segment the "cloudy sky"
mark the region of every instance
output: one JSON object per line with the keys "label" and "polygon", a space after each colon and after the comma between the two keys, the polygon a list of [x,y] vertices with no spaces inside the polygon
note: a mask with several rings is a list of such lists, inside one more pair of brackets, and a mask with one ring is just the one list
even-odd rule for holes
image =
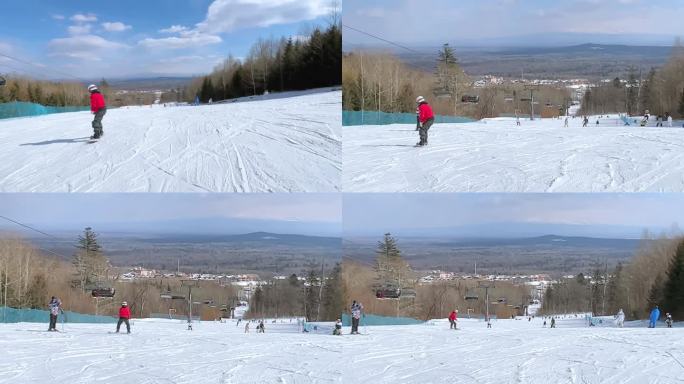
{"label": "cloudy sky", "polygon": [[244,57],[253,43],[260,37],[298,36],[314,26],[325,25],[330,8],[330,0],[127,0],[105,1],[79,0],[62,1],[42,0],[7,0],[2,2],[0,17],[0,52],[36,64],[28,65],[0,57],[0,72],[16,72],[51,78],[64,78],[63,73],[81,78],[119,77],[161,75],[190,75],[207,73],[230,53],[237,57]]}
{"label": "cloudy sky", "polygon": [[[262,231],[316,235],[339,235],[341,224],[341,196],[337,194],[294,193],[290,194],[179,194],[170,193],[160,194],[149,193],[135,194],[19,194],[5,193],[0,200],[0,215],[45,231],[75,230],[90,226],[98,229],[134,233],[139,231],[160,233],[165,232],[181,232],[194,233],[208,231],[212,233],[242,233]],[[5,219],[0,218],[0,231],[25,232],[21,227]]]}
{"label": "cloudy sky", "polygon": [[579,236],[639,238],[644,228],[656,233],[677,231],[680,223],[684,228],[684,194],[554,194],[345,194],[343,200],[344,234],[352,236],[361,235],[378,235],[389,232],[406,235],[435,236],[452,235],[456,237],[501,237],[534,236],[551,234]]}
{"label": "cloudy sky", "polygon": [[[395,42],[414,44],[429,44],[449,42],[453,45],[526,45],[539,39],[547,45],[557,41],[562,44],[573,43],[609,43],[613,42],[629,44],[671,44],[676,36],[684,36],[684,1],[678,0],[565,0],[559,1],[537,0],[431,0],[425,1],[403,0],[346,0],[343,9],[343,24],[380,36]],[[345,28],[344,33],[344,44],[381,44],[376,40]]]}

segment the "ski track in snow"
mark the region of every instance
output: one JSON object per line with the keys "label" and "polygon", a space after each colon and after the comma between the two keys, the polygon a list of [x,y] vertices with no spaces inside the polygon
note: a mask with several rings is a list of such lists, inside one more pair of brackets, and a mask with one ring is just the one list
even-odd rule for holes
{"label": "ski track in snow", "polygon": [[522,122],[522,127],[516,127],[514,118],[499,118],[464,124],[436,124],[429,131],[429,147],[414,148],[413,144],[418,141],[418,135],[411,125],[355,126],[344,127],[343,156],[343,191],[348,192],[683,192],[684,186],[684,129],[626,126],[618,119],[601,119],[601,126],[595,126],[595,116],[586,128],[581,127],[581,118],[570,119],[570,128],[563,128],[563,120],[549,119]]}
{"label": "ski track in snow", "polygon": [[211,105],[174,107],[153,106],[110,109],[104,119],[104,137],[97,143],[87,144],[92,116],[87,112],[68,113],[26,118],[0,120],[0,192],[335,192],[341,189],[341,91],[320,91],[315,93],[276,99]]}
{"label": "ski track in snow", "polygon": [[556,329],[542,328],[542,319],[495,320],[490,330],[483,321],[459,319],[459,331],[450,330],[446,320],[438,320],[419,325],[370,327],[361,326],[362,335],[352,336],[346,326],[342,337],[320,334],[300,334],[295,322],[266,323],[266,334],[243,333],[244,324],[207,322],[196,323],[193,331],[186,331],[184,322],[158,319],[134,320],[132,335],[109,334],[114,324],[66,324],[66,333],[40,332],[46,324],[0,324],[0,347],[6,354],[0,361],[0,383],[66,382],[73,383],[119,383],[123,381],[141,383],[446,383],[678,383],[684,382],[684,328],[602,327],[587,327],[583,318],[558,319]]}

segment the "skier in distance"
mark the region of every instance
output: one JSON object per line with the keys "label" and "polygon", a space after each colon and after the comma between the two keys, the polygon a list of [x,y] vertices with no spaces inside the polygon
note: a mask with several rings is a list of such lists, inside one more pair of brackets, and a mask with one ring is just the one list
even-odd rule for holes
{"label": "skier in distance", "polygon": [[361,316],[362,316],[363,306],[361,303],[354,300],[351,306],[352,322],[352,327],[351,334],[359,334],[358,329]]}
{"label": "skier in distance", "polygon": [[119,333],[122,322],[126,324],[127,332],[128,334],[132,333],[130,331],[130,323],[129,321],[131,316],[130,314],[130,310],[127,305],[127,302],[123,301],[119,310],[119,319],[117,323],[116,332],[117,333]]}
{"label": "skier in distance", "polygon": [[56,296],[52,296],[48,306],[50,313],[50,320],[49,327],[48,331],[57,331],[56,327],[57,321],[58,316],[61,310],[61,302]]}

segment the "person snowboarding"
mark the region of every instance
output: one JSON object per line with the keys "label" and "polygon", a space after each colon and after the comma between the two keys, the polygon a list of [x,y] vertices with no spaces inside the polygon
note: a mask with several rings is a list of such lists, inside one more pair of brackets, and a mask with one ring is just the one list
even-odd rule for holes
{"label": "person snowboarding", "polygon": [[669,127],[673,127],[673,119],[669,112],[668,112],[664,115],[666,116],[667,126]]}
{"label": "person snowboarding", "polygon": [[552,317],[551,319],[550,328],[555,328],[556,326],[556,324],[555,317]]}
{"label": "person snowboarding", "polygon": [[102,120],[106,112],[106,106],[105,101],[103,96],[96,85],[92,84],[87,88],[90,93],[91,112],[95,115],[92,124],[94,130],[94,134],[89,139],[95,140],[99,139],[103,134],[103,129]]}
{"label": "person snowboarding", "polygon": [[564,123],[564,127],[567,128],[569,127],[569,119],[570,118],[566,117]]}
{"label": "person snowboarding", "polygon": [[352,322],[352,327],[351,334],[359,334],[358,330],[359,324],[363,309],[363,305],[355,300],[354,300],[351,306]]}
{"label": "person snowboarding", "polygon": [[450,314],[448,318],[450,323],[450,329],[458,329],[457,326],[457,315],[458,311],[457,310],[453,310]]}
{"label": "person snowboarding", "polygon": [[518,115],[516,113],[516,126],[521,126],[520,119]]}
{"label": "person snowboarding", "polygon": [[61,302],[56,296],[52,296],[48,306],[50,314],[50,320],[49,327],[48,331],[57,331],[56,327],[57,323],[58,316],[61,310]]}
{"label": "person snowboarding", "polygon": [[257,326],[257,333],[265,333],[265,326],[263,320],[260,320],[259,324]]}
{"label": "person snowboarding", "polygon": [[340,319],[337,319],[334,326],[333,335],[342,335],[342,323]]}
{"label": "person snowboarding", "polygon": [[583,122],[583,127],[587,127],[589,121],[588,117],[585,116]]}
{"label": "person snowboarding", "polygon": [[673,321],[672,317],[670,313],[666,313],[666,319],[665,321],[668,328],[672,328],[672,325]]}
{"label": "person snowboarding", "polygon": [[428,131],[434,122],[434,114],[431,107],[427,102],[422,96],[417,96],[416,103],[418,104],[419,120],[419,124],[420,128],[419,132],[420,140],[417,144],[417,146],[424,146],[428,144]]}
{"label": "person snowboarding", "polygon": [[249,329],[250,329],[249,327],[250,323],[248,322],[245,323],[244,333],[249,333]]}
{"label": "person snowboarding", "polygon": [[127,305],[127,302],[123,301],[119,310],[119,319],[117,323],[116,332],[117,333],[119,333],[122,322],[126,324],[127,332],[128,334],[132,333],[130,331],[130,323],[129,321],[131,316],[130,314],[130,310]]}
{"label": "person snowboarding", "polygon": [[624,324],[625,315],[622,309],[619,309],[619,310],[615,317],[617,327],[622,328]]}
{"label": "person snowboarding", "polygon": [[649,328],[655,328],[660,315],[660,311],[658,306],[656,305],[653,309],[650,314],[649,324]]}

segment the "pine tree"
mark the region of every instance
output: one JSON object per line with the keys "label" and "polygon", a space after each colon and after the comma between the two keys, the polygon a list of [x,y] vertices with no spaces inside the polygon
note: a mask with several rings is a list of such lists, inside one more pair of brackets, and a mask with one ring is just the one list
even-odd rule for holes
{"label": "pine tree", "polygon": [[[665,284],[665,280],[661,274],[659,274],[654,281],[649,292],[648,303],[650,308],[657,305],[661,306],[663,304],[664,296]],[[650,309],[646,308],[647,312]]]}
{"label": "pine tree", "polygon": [[76,270],[77,280],[76,285],[85,290],[91,285],[100,283],[108,277],[109,267],[109,263],[102,253],[102,249],[97,240],[97,234],[93,231],[91,227],[86,227],[83,234],[79,236],[78,241],[77,251],[74,256],[72,263]]}
{"label": "pine tree", "polygon": [[304,306],[305,312],[305,316],[308,321],[318,321],[318,307],[320,304],[318,299],[318,295],[321,282],[320,282],[316,273],[312,268],[308,274],[306,280],[306,287],[304,300],[305,300]]}
{"label": "pine tree", "polygon": [[345,289],[343,280],[341,275],[342,271],[341,265],[337,263],[329,275],[326,281],[323,298],[324,312],[323,318],[320,320],[327,321],[333,321],[337,319],[344,310],[344,302],[343,302],[345,295],[344,293]]}
{"label": "pine tree", "polygon": [[684,241],[681,241],[678,246],[675,255],[670,264],[667,278],[663,288],[663,304],[665,311],[671,313],[673,317],[681,319],[684,318]]}
{"label": "pine tree", "polygon": [[398,288],[403,288],[404,285],[408,284],[411,277],[411,270],[407,263],[405,262],[397,245],[397,241],[390,233],[386,233],[382,241],[378,241],[378,246],[376,252],[376,264],[375,268],[380,284],[385,285],[398,285]]}

